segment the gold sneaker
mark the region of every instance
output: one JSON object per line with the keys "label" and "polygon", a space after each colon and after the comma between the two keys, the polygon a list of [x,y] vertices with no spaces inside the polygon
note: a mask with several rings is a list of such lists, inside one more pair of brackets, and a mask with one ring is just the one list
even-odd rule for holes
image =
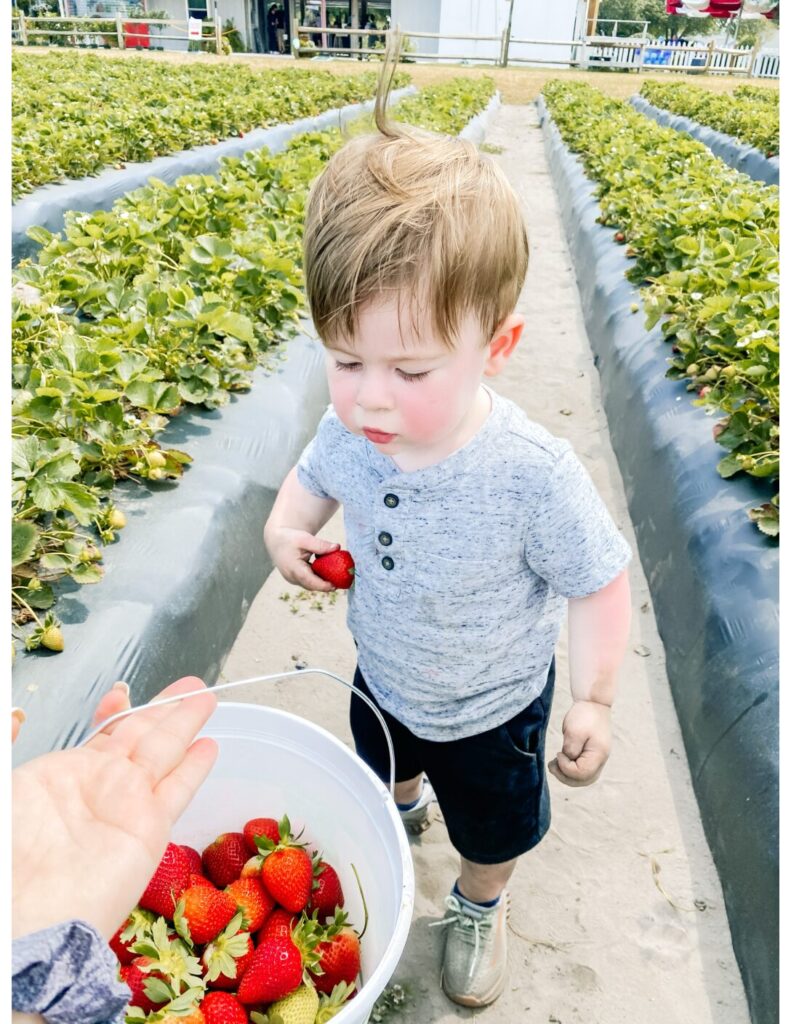
{"label": "gold sneaker", "polygon": [[492,908],[479,907],[452,894],[446,897],[446,912],[443,920],[432,924],[446,929],[446,938],[441,975],[441,984],[444,992],[455,1003],[469,1007],[483,1007],[495,1001],[503,991],[507,976],[507,923],[509,908],[509,894],[504,890],[498,903]]}

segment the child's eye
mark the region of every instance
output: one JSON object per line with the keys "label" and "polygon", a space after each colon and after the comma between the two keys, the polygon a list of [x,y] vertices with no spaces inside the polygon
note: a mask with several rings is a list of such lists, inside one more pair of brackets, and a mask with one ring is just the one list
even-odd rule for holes
{"label": "child's eye", "polygon": [[343,371],[354,371],[360,368],[361,364],[358,362],[348,363],[344,363],[337,360],[336,359],[335,364],[336,368]]}
{"label": "child's eye", "polygon": [[427,377],[431,371],[425,371],[418,373],[408,373],[404,371],[396,370],[403,380],[413,382],[417,382]]}

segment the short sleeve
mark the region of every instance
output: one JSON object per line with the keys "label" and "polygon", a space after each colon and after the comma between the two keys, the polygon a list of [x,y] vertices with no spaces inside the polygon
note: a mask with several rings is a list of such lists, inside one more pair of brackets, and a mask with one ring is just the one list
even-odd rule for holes
{"label": "short sleeve", "polygon": [[333,464],[332,457],[334,426],[337,422],[337,417],[331,405],[319,423],[315,436],[304,449],[297,463],[297,477],[300,484],[313,495],[326,499],[333,499],[331,483],[328,477],[330,468]]}
{"label": "short sleeve", "polygon": [[525,556],[530,568],[549,583],[556,592],[567,598],[586,597],[600,590],[614,579],[629,563],[632,553],[630,547],[617,528],[586,470],[570,447],[556,462],[531,517],[526,537]]}

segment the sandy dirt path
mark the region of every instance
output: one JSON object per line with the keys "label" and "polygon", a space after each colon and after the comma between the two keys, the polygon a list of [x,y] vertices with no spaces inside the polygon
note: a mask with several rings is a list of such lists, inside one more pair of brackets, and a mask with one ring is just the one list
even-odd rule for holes
{"label": "sandy dirt path", "polygon": [[[449,1003],[437,986],[441,936],[427,925],[443,916],[443,900],[457,874],[457,859],[439,815],[426,833],[412,842],[417,890],[412,930],[394,980],[410,986],[414,1002],[397,1017],[415,1024],[439,1024],[460,1018],[550,1024],[749,1024],[746,1000],[731,945],[722,892],[700,822],[645,576],[636,557],[630,567],[635,616],[614,717],[614,747],[609,765],[596,786],[571,790],[550,777],[554,819],[547,838],[521,861],[511,882],[510,982],[495,1006],[474,1012]],[[486,142],[503,150],[496,155],[523,202],[530,234],[532,262],[519,307],[528,320],[523,340],[507,371],[493,382],[497,390],[523,407],[530,417],[573,444],[634,551],[636,544],[600,398],[598,379],[580,311],[576,285],[533,106],[504,106],[493,121]],[[355,649],[345,626],[345,597],[311,603],[274,573],[260,592],[223,670],[226,680],[291,669],[297,663],[324,667],[352,679]],[[318,722],[350,744],[345,691],[309,677],[270,684],[270,692],[234,691],[233,698],[274,704]],[[558,750],[562,718],[570,703],[565,632],[557,652],[557,683],[547,756]],[[343,523],[337,515],[322,534],[342,542]]]}

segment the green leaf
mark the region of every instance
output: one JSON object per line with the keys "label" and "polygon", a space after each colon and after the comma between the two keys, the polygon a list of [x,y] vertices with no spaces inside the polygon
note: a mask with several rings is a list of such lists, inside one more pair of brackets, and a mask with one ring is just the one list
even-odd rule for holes
{"label": "green leaf", "polygon": [[79,563],[69,573],[70,577],[77,583],[82,585],[98,583],[103,577],[104,573],[102,568],[94,563]]}
{"label": "green leaf", "polygon": [[690,236],[682,236],[674,240],[674,247],[687,255],[694,256],[698,254],[700,248],[698,240]]}
{"label": "green leaf", "polygon": [[731,453],[719,461],[717,465],[718,473],[724,478],[729,478],[742,470],[741,460]]}
{"label": "green leaf", "polygon": [[12,567],[25,563],[31,558],[38,542],[39,532],[33,523],[13,521],[12,526]]}

